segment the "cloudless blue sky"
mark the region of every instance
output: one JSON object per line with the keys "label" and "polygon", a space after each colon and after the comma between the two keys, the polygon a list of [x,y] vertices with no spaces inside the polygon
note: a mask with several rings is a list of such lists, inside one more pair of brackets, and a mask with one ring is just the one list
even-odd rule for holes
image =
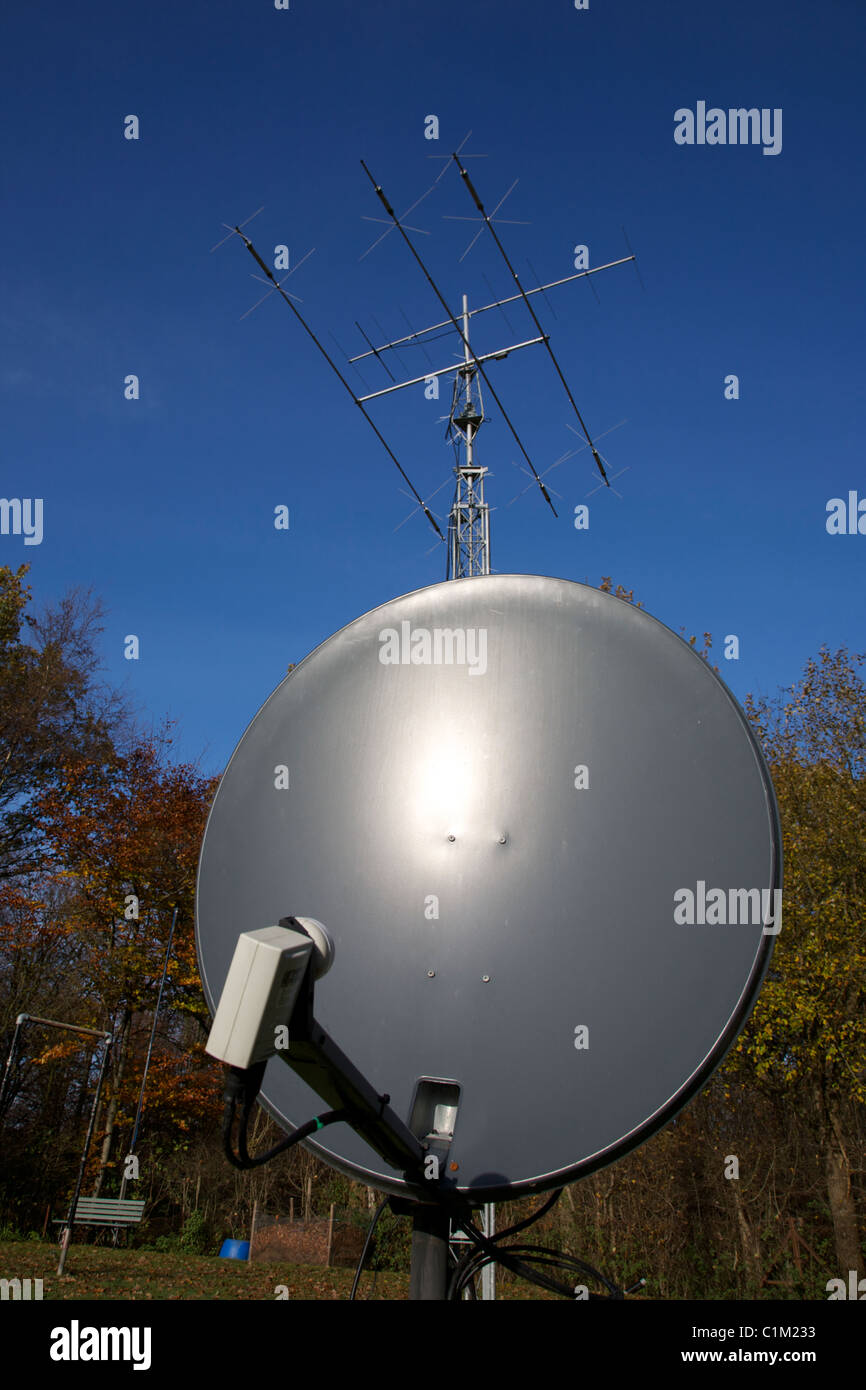
{"label": "cloudless blue sky", "polygon": [[[179,721],[178,752],[217,772],[286,668],[347,622],[389,598],[444,578],[444,551],[421,516],[394,530],[412,509],[393,464],[287,309],[275,296],[241,321],[263,291],[237,237],[210,255],[223,227],[265,207],[248,231],[265,260],[284,242],[294,264],[316,249],[286,284],[329,350],[363,351],[356,318],[375,341],[438,321],[442,310],[395,232],[366,257],[383,213],[358,161],[364,157],[400,214],[429,187],[463,137],[471,174],[489,209],[520,179],[503,208],[500,232],[520,273],[547,281],[571,274],[575,244],[588,244],[591,265],[625,256],[624,225],[647,291],[629,264],[592,278],[556,289],[537,308],[580,406],[623,496],[600,491],[586,450],[551,472],[560,520],[525,486],[514,443],[491,400],[478,450],[489,469],[494,568],[597,582],[609,573],[673,630],[714,634],[714,658],[737,697],[791,683],[822,643],[862,648],[866,535],[827,535],[827,500],[866,490],[863,450],[866,11],[860,0],[731,0],[724,5],[595,0],[582,12],[569,0],[439,0],[292,0],[289,12],[266,0],[195,0],[143,6],[46,2],[5,14],[0,104],[4,129],[0,381],[5,497],[45,499],[42,545],[0,535],[0,564],[29,563],[36,602],[54,602],[74,584],[95,590],[109,610],[102,646],[107,678],[126,687],[145,716]],[[461,263],[474,210],[453,168],[407,221],[429,234],[413,237],[450,303],[482,303],[514,292],[487,232]],[[576,443],[569,404],[541,348],[530,348],[488,369],[540,472]],[[374,417],[425,498],[452,476],[441,417],[447,407],[416,388],[373,404]],[[765,156],[760,146],[675,144],[674,111],[697,105],[782,109],[782,152]],[[535,336],[524,307],[478,319],[476,352]],[[420,375],[428,361],[413,346],[392,367],[400,377]],[[452,360],[454,340],[429,346],[437,368]],[[574,505],[590,503],[590,529],[574,530]],[[721,658],[726,633],[740,637],[740,660]],[[431,502],[445,528],[450,482]],[[290,507],[290,531],[273,529],[276,505]],[[124,377],[140,377],[141,399],[124,400]],[[140,637],[140,660],[124,660],[123,638]],[[388,383],[376,364],[363,372],[371,390]],[[140,139],[124,139],[126,115],[139,116]],[[428,114],[439,116],[440,140],[423,138]],[[724,378],[739,376],[740,399],[725,400]]]}

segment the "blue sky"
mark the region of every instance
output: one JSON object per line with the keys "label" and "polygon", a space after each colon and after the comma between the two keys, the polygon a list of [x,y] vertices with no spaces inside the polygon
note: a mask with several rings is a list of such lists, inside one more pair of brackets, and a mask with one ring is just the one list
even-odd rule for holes
{"label": "blue sky", "polygon": [[[588,245],[593,266],[626,255],[622,226],[637,254],[646,291],[629,265],[594,278],[559,288],[537,309],[581,409],[623,496],[598,491],[586,451],[552,471],[559,521],[533,489],[509,506],[524,484],[513,441],[491,401],[479,448],[488,467],[494,568],[597,582],[609,573],[674,631],[712,632],[720,671],[738,697],[791,683],[822,642],[861,648],[866,535],[827,535],[827,500],[866,492],[863,452],[863,266],[866,13],[858,0],[733,0],[724,6],[596,0],[579,12],[571,0],[443,0],[435,6],[398,0],[293,0],[287,12],[267,0],[188,0],[172,6],[64,5],[55,0],[6,15],[1,96],[5,148],[0,377],[4,430],[3,495],[44,500],[43,543],[0,535],[0,564],[30,563],[36,601],[52,602],[73,584],[94,589],[110,611],[103,644],[106,677],[126,687],[146,718],[178,720],[178,752],[217,772],[286,668],[351,619],[396,595],[444,578],[444,553],[420,516],[394,531],[411,509],[392,463],[285,306],[274,297],[241,321],[263,291],[237,238],[210,255],[223,227],[265,206],[248,229],[265,260],[286,243],[293,266],[315,248],[286,285],[329,350],[363,351],[355,320],[376,340],[439,321],[441,309],[395,232],[366,257],[382,211],[358,161],[365,159],[400,213],[429,187],[459,143],[488,208],[514,183],[499,234],[526,281],[568,276],[576,244]],[[514,292],[487,232],[460,263],[474,226],[445,218],[475,213],[453,169],[408,220],[428,233],[414,239],[449,302],[479,304]],[[542,350],[527,348],[489,371],[540,473],[576,443],[570,406]],[[376,421],[425,498],[452,476],[439,403],[417,387],[372,406]],[[698,105],[782,110],[782,150],[766,156],[760,145],[677,145],[674,112]],[[476,352],[535,336],[524,308],[479,318]],[[409,348],[393,371],[418,376],[427,360]],[[574,505],[589,501],[589,530],[573,528]],[[727,633],[740,638],[739,661],[720,657]],[[436,367],[451,361],[452,341],[431,346]],[[139,636],[140,660],[124,660],[124,636]],[[140,377],[140,400],[124,400],[124,377]],[[289,506],[290,530],[274,530],[274,507]],[[126,115],[139,116],[139,140],[124,139]],[[439,117],[439,141],[424,139],[427,115]],[[727,375],[739,377],[739,400],[724,399]],[[444,522],[450,485],[431,504]],[[370,368],[371,390],[388,381]]]}

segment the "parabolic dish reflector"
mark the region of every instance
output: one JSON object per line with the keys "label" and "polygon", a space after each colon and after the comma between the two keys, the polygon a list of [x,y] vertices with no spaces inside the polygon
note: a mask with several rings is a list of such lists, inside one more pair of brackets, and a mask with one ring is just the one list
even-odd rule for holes
{"label": "parabolic dish reflector", "polygon": [[[780,916],[781,840],[773,789],[760,749],[737,702],[706,662],[668,628],[626,602],[582,584],[538,576],[504,575],[445,582],[405,595],[359,618],[327,640],[289,674],[250,723],[221,781],[203,839],[197,895],[197,943],[205,995],[215,1010],[239,935],[299,914],[321,920],[336,943],[335,965],[316,987],[316,1017],[407,1123],[419,1078],[442,1078],[461,1087],[448,1176],[475,1201],[495,1200],[557,1186],[616,1159],[660,1128],[706,1081],[744,1024],[767,966]],[[347,1125],[334,1125],[312,1149],[342,1172],[394,1194],[408,1187]],[[277,1057],[268,1063],[261,1098],[276,1120],[291,1130],[321,1111],[322,1101]]]}

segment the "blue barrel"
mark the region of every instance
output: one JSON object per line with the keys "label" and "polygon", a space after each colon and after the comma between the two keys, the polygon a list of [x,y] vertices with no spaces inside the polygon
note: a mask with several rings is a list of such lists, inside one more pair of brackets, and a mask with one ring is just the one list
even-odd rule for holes
{"label": "blue barrel", "polygon": [[250,1245],[249,1241],[245,1241],[230,1239],[225,1239],[219,1253],[221,1258],[231,1259],[248,1260]]}

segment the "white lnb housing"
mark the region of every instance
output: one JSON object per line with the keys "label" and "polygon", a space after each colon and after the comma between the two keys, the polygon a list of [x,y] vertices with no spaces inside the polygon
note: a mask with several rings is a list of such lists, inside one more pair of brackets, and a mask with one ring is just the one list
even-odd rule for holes
{"label": "white lnb housing", "polygon": [[244,1069],[275,1054],[275,1036],[277,1027],[288,1023],[309,957],[316,947],[310,937],[281,926],[271,926],[240,935],[207,1042],[206,1051],[228,1065]]}

